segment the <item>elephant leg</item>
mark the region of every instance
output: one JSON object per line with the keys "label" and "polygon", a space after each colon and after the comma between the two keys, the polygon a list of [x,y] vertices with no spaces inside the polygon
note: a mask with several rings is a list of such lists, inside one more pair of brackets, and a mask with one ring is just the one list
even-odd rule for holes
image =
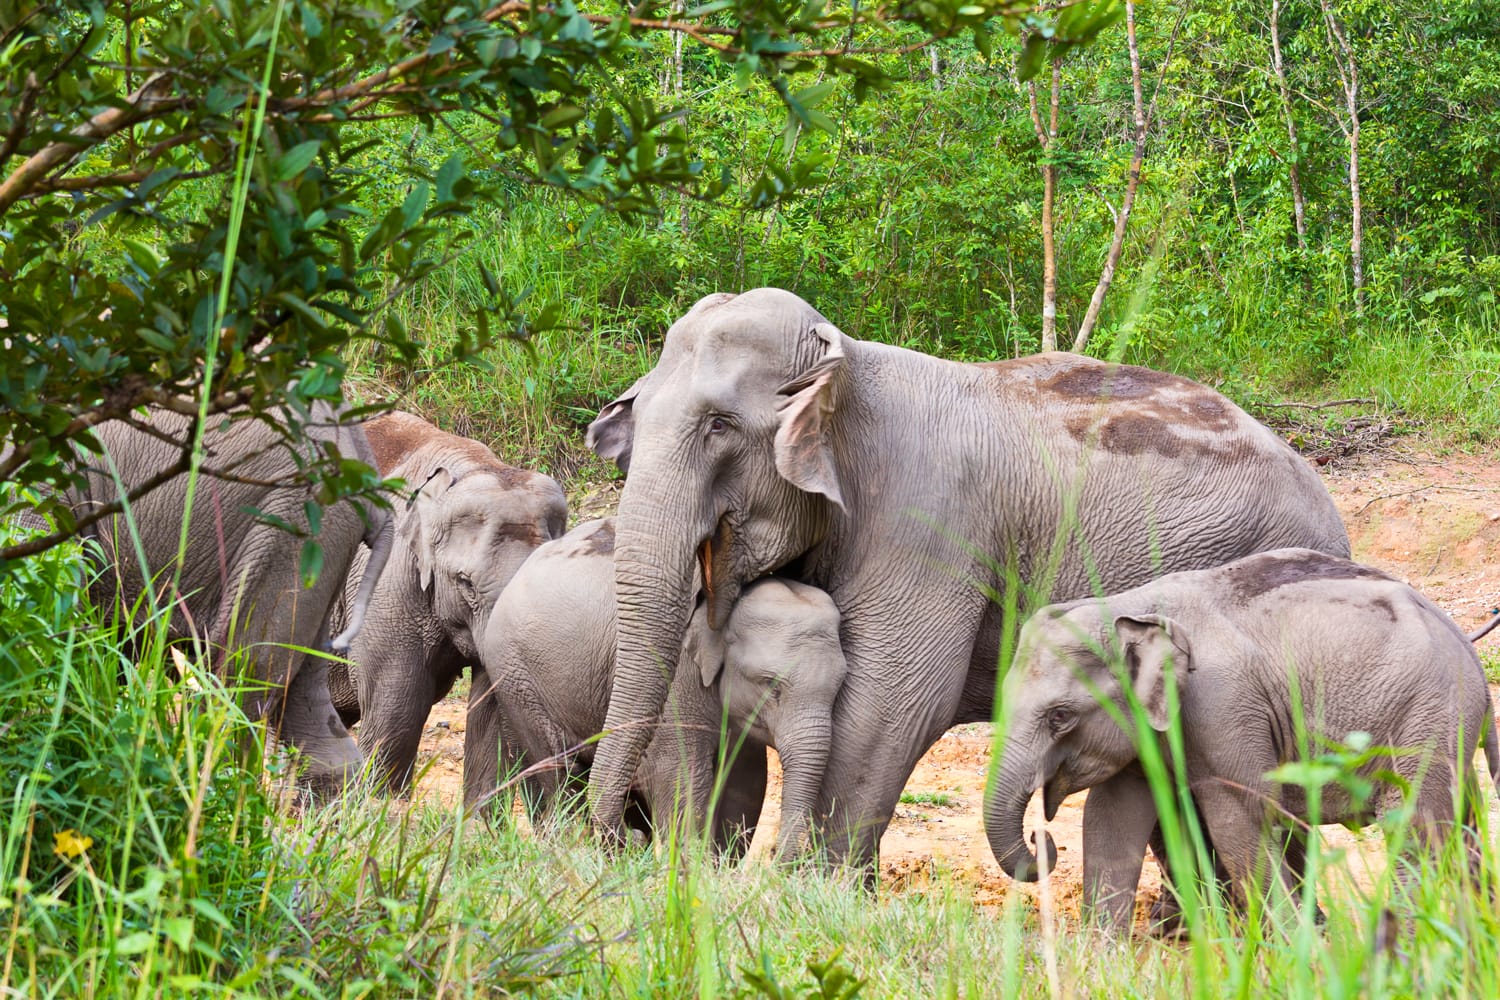
{"label": "elephant leg", "polygon": [[307,767],[305,781],[316,796],[334,796],[361,772],[364,762],[357,746],[340,719],[329,697],[326,678],[327,662],[318,656],[309,656],[293,677],[287,689],[279,720],[281,737],[300,752]]}
{"label": "elephant leg", "polygon": [[[1290,879],[1289,885],[1296,898],[1301,900],[1307,892],[1306,880],[1309,838],[1314,833],[1300,824],[1293,824],[1284,831],[1282,852]],[[1315,894],[1307,893],[1307,900],[1313,907],[1314,919],[1317,924],[1322,925],[1326,924],[1326,915],[1317,903]]]}
{"label": "elephant leg", "polygon": [[498,702],[492,695],[487,674],[476,665],[471,670],[471,681],[465,728],[463,779],[465,809],[470,810],[479,809],[487,819],[503,819],[509,812],[503,807],[509,798],[498,791],[499,744],[503,720]]}
{"label": "elephant leg", "polygon": [[408,792],[423,729],[435,699],[435,686],[430,672],[426,668],[401,672],[387,671],[372,684],[373,691],[360,725],[360,744],[362,749],[374,759],[374,773],[390,792],[402,794]]}
{"label": "elephant leg", "polygon": [[[335,793],[363,767],[363,758],[333,706],[328,687],[328,662],[320,656],[302,651],[324,649],[328,638],[328,620],[347,571],[348,557],[357,544],[357,514],[337,507],[325,513],[322,537],[326,553],[324,569],[311,588],[303,588],[296,559],[288,557],[286,535],[277,529],[257,526],[241,545],[241,558],[228,570],[235,585],[227,588],[210,635],[211,644],[242,651],[248,657],[244,705],[250,719],[266,716],[280,740],[301,752],[306,766],[303,782],[319,795]],[[339,539],[348,537],[350,544],[341,547]]]}
{"label": "elephant leg", "polygon": [[[849,670],[834,707],[832,744],[814,814],[818,852],[827,863],[862,867],[866,886],[873,889],[877,880],[879,844],[912,771],[927,749],[945,732],[958,712],[984,601],[978,590],[960,589],[948,595],[947,603],[957,609],[943,635],[926,632],[904,636],[894,643],[879,610],[910,598],[903,590],[890,595],[889,604],[872,595],[865,613],[845,606],[843,641]],[[917,685],[905,691],[903,681]]]}
{"label": "elephant leg", "polygon": [[1083,814],[1083,892],[1082,905],[1085,921],[1095,921],[1114,932],[1129,933],[1133,919],[1135,898],[1146,850],[1156,826],[1157,814],[1149,783],[1140,772],[1128,769],[1088,791]]}
{"label": "elephant leg", "polygon": [[1203,817],[1229,882],[1229,896],[1237,907],[1245,908],[1251,891],[1258,890],[1268,895],[1268,905],[1274,906],[1297,901],[1295,886],[1298,876],[1293,870],[1294,860],[1288,858],[1282,832],[1269,830],[1264,804],[1269,798],[1270,789],[1263,787],[1232,788],[1215,782],[1206,782],[1197,794]]}
{"label": "elephant leg", "polygon": [[328,663],[328,685],[331,701],[346,728],[353,727],[361,718],[357,689],[348,664],[344,662],[332,661]]}
{"label": "elephant leg", "polygon": [[743,857],[754,835],[765,800],[768,776],[768,766],[765,748],[752,741],[738,748],[727,764],[718,792],[713,821],[713,845],[716,852],[727,861],[736,862]]}
{"label": "elephant leg", "polygon": [[[1151,851],[1154,859],[1170,884],[1164,885],[1163,890],[1150,909],[1149,924],[1153,933],[1165,936],[1182,932],[1182,903],[1180,894],[1189,878],[1202,881],[1202,874],[1198,869],[1196,854],[1187,861],[1169,855],[1164,834],[1159,822],[1152,832]],[[1217,856],[1207,829],[1201,819],[1201,813],[1195,799],[1193,807],[1213,868],[1214,878],[1220,891],[1227,893],[1229,883],[1227,874]]]}

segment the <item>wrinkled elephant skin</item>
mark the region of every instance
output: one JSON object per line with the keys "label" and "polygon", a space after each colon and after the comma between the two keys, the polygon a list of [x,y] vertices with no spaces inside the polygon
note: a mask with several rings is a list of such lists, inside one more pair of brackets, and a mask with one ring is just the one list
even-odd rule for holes
{"label": "wrinkled elephant skin", "polygon": [[[769,577],[745,588],[721,630],[708,628],[706,608],[700,608],[687,635],[683,658],[694,665],[676,676],[665,712],[632,783],[632,791],[657,827],[674,820],[700,830],[710,823],[715,847],[733,854],[747,846],[764,800],[767,746],[776,748],[783,767],[782,819],[777,852],[787,858],[801,851],[832,740],[832,708],[846,670],[839,642],[839,614],[826,594],[801,584]],[[465,756],[466,801],[474,806],[496,786],[496,732],[507,734],[507,762],[512,768],[558,759],[560,766],[527,776],[528,799],[543,802],[593,757],[590,739],[602,728],[607,708],[614,653],[614,521],[607,519],[580,525],[562,539],[539,548],[504,592],[490,621],[482,652],[494,703],[470,714]],[[732,760],[715,801],[715,774],[722,741]]]}
{"label": "wrinkled elephant skin", "polygon": [[605,838],[618,839],[625,794],[670,687],[701,573],[712,625],[720,627],[741,586],[768,572],[783,572],[827,591],[840,610],[848,675],[834,710],[835,741],[815,812],[828,858],[869,865],[914,763],[953,724],[992,718],[999,651],[1007,624],[1000,602],[1011,578],[1025,583],[1021,609],[1093,593],[1093,573],[1106,591],[1126,589],[1165,571],[1216,565],[1255,551],[1298,545],[1347,556],[1349,541],[1318,475],[1283,441],[1220,394],[1171,374],[1057,353],[991,364],[963,364],[848,337],[799,297],[777,288],[708,296],[671,327],[656,367],[601,412],[588,433],[595,451],[629,468],[619,507],[616,557],[617,667],[590,788],[595,826]]}
{"label": "wrinkled elephant skin", "polygon": [[[246,513],[249,507],[309,531],[305,509],[315,493],[298,475],[299,462],[311,461],[326,442],[336,444],[341,455],[375,466],[375,459],[360,425],[341,423],[327,406],[318,406],[306,423],[304,437],[292,444],[266,423],[240,415],[210,418],[204,436],[204,456],[177,596],[157,595],[163,609],[170,609],[172,635],[206,637],[215,670],[226,670],[226,651],[243,650],[247,659],[245,709],[251,720],[267,719],[270,729],[304,756],[306,784],[317,794],[335,792],[362,769],[363,759],[331,704],[326,678],[327,661],[303,650],[329,647],[330,615],[363,541],[373,547],[372,564],[382,566],[391,546],[391,524],[386,509],[344,501],[324,510],[317,538],[323,553],[322,570],[311,589],[301,586],[299,537]],[[171,578],[183,522],[187,476],[182,474],[129,505],[142,548],[138,557],[126,518],[119,514],[100,521],[87,532],[99,541],[108,570],[94,585],[95,599],[131,612],[147,592],[140,562],[157,585]],[[118,420],[101,424],[94,432],[106,455],[92,463],[84,487],[67,498],[79,515],[118,496],[111,463],[128,491],[175,463],[191,430],[188,417],[154,408],[148,415],[151,433]]]}
{"label": "wrinkled elephant skin", "polygon": [[1273,784],[1267,773],[1302,756],[1299,744],[1315,755],[1354,732],[1370,733],[1378,744],[1417,752],[1373,759],[1360,772],[1381,789],[1380,771],[1395,771],[1415,789],[1416,842],[1430,848],[1452,831],[1454,791],[1462,779],[1470,807],[1478,801],[1472,751],[1483,741],[1493,784],[1500,759],[1486,678],[1471,644],[1450,618],[1410,587],[1367,567],[1301,548],[1252,555],[1215,569],[1176,573],[1119,594],[1044,607],[1026,622],[1006,685],[1007,739],[1000,767],[986,797],[986,828],[993,850],[1008,873],[1034,878],[1038,863],[1022,838],[1022,817],[1033,791],[1041,786],[1049,820],[1063,795],[1109,782],[1113,790],[1098,799],[1091,793],[1084,828],[1084,908],[1115,930],[1129,929],[1145,843],[1157,816],[1133,732],[1124,731],[1106,706],[1133,720],[1129,691],[1165,760],[1172,691],[1176,691],[1186,774],[1232,892],[1241,902],[1252,878],[1298,900],[1303,861],[1294,839],[1267,837],[1271,825],[1297,832],[1296,822],[1345,823],[1366,821],[1368,809],[1400,803],[1392,787],[1361,809],[1340,782],[1324,785],[1315,819],[1301,787]]}

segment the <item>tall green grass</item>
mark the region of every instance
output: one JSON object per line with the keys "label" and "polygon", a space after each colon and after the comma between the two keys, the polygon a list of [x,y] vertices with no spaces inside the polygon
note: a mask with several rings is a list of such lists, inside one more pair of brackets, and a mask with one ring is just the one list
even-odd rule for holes
{"label": "tall green grass", "polygon": [[[510,825],[488,828],[426,798],[407,803],[354,792],[327,808],[288,809],[273,800],[278,777],[242,755],[242,738],[263,739],[201,667],[152,646],[153,621],[104,622],[88,607],[76,553],[59,549],[28,562],[1,589],[0,762],[8,791],[0,847],[0,920],[6,929],[0,991],[20,996],[478,997],[519,992],[560,997],[826,996],[1371,997],[1500,995],[1500,922],[1489,886],[1466,887],[1462,857],[1418,859],[1410,901],[1393,891],[1394,863],[1369,886],[1351,876],[1350,859],[1325,851],[1312,861],[1327,924],[1318,928],[1308,911],[1242,916],[1209,890],[1190,905],[1190,941],[1113,940],[1076,925],[1057,899],[1038,910],[1032,890],[1014,889],[997,905],[980,903],[972,886],[941,871],[923,887],[868,894],[854,875],[756,862],[722,866],[695,841],[671,840],[651,850],[606,856],[578,823],[537,838]],[[1156,772],[1164,802],[1182,793],[1174,779]],[[1488,872],[1498,860],[1488,829],[1481,840]],[[1386,827],[1387,839],[1400,839],[1405,818],[1398,810]],[[125,631],[145,643],[126,656]],[[1334,771],[1355,765],[1334,755]]]}

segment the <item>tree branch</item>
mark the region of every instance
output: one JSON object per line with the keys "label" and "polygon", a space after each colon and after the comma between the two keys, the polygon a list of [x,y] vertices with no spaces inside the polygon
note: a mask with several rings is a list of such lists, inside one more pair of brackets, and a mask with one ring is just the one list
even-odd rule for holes
{"label": "tree branch", "polygon": [[176,462],[147,479],[122,497],[98,507],[89,514],[76,520],[71,528],[57,530],[52,533],[0,548],[0,562],[27,557],[51,548],[79,535],[94,524],[121,511],[127,503],[132,503],[179,475],[189,471],[192,450],[190,444],[183,451]]}
{"label": "tree branch", "polygon": [[0,184],[0,216],[19,199],[32,191],[47,174],[77,157],[84,150],[136,123],[186,105],[188,98],[165,99],[159,95],[170,77],[166,72],[155,73],[134,93],[127,98],[124,107],[111,107],[97,114],[86,123],[72,130],[68,139],[51,143],[27,159]]}

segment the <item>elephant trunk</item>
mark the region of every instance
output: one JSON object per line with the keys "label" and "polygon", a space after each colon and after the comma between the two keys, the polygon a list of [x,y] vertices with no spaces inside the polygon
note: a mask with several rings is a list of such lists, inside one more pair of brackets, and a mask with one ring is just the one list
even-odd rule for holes
{"label": "elephant trunk", "polygon": [[800,854],[821,787],[831,748],[832,728],[831,714],[826,707],[816,711],[808,712],[775,732],[775,743],[783,773],[780,828],[776,850],[778,859],[787,860]]}
{"label": "elephant trunk", "polygon": [[701,519],[683,516],[680,504],[666,503],[643,487],[654,479],[638,460],[624,491],[617,522],[615,565],[617,623],[616,662],[605,726],[591,771],[590,798],[595,827],[608,841],[622,838],[625,798],[666,701],[692,608],[696,581],[695,538],[683,528]]}
{"label": "elephant trunk", "polygon": [[[1036,881],[1041,873],[1038,856],[1027,843],[1024,834],[1025,813],[1032,795],[1039,783],[1036,779],[1036,770],[1027,755],[1021,755],[1028,763],[1020,764],[1011,759],[1008,750],[1007,759],[987,796],[985,812],[986,830],[992,851],[1003,870],[1013,879],[1024,882]],[[1045,834],[1046,871],[1051,872],[1056,860],[1056,849],[1050,834]]]}

